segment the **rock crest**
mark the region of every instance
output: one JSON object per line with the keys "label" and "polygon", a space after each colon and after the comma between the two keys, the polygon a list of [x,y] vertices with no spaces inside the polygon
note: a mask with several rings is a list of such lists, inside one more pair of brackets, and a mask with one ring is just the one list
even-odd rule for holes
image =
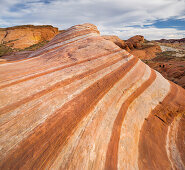
{"label": "rock crest", "polygon": [[64,32],[57,35],[46,45],[40,49],[30,54],[27,59],[0,64],[0,132],[1,136],[0,141],[0,169],[130,169],[147,169],[154,170],[171,169],[174,167],[177,169],[184,168],[185,162],[183,155],[185,154],[184,145],[184,134],[185,90],[173,83],[167,80],[140,60],[119,47],[112,42],[106,40],[100,36],[96,26],[89,24],[84,24],[71,27]]}

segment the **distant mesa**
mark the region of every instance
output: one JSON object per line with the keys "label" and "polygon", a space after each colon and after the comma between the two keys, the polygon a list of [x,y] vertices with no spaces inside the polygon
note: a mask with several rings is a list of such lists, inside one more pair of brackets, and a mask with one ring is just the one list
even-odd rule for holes
{"label": "distant mesa", "polygon": [[17,26],[6,28],[0,28],[0,43],[6,46],[10,47],[14,49],[23,49],[31,46],[38,43],[45,41],[50,41],[53,37],[59,33],[59,29],[50,25],[43,25],[39,26],[29,25],[23,25],[21,26]]}

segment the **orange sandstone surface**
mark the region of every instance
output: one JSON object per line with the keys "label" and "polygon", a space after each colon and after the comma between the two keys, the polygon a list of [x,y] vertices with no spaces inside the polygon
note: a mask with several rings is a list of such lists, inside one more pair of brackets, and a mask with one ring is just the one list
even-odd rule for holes
{"label": "orange sandstone surface", "polygon": [[133,49],[130,53],[139,58],[145,60],[152,59],[156,57],[156,53],[158,53],[162,52],[160,46],[156,45],[153,45],[145,48],[137,49]]}
{"label": "orange sandstone surface", "polygon": [[162,75],[145,64],[140,60],[119,47],[112,42],[106,40],[100,36],[96,26],[88,24],[74,26],[59,34],[45,46],[38,50],[28,55],[25,59],[3,63],[0,66],[0,169],[99,169],[127,169],[156,170],[184,169],[185,161],[184,156],[185,152],[184,141],[184,136],[185,90],[179,86],[165,79]]}
{"label": "orange sandstone surface", "polygon": [[25,48],[43,41],[50,41],[55,35],[59,33],[58,28],[48,25],[39,26],[29,25],[24,25],[22,26],[18,26],[6,28],[0,28],[0,44],[6,44],[4,45],[9,46],[12,48],[24,49]]}

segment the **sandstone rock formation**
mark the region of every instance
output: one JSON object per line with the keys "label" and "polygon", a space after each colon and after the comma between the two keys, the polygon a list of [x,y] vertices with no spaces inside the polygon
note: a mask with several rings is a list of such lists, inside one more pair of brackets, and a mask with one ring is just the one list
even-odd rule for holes
{"label": "sandstone rock formation", "polygon": [[120,48],[125,49],[127,46],[124,40],[121,40],[118,36],[112,35],[103,35],[102,37],[105,39],[113,42],[120,47]]}
{"label": "sandstone rock formation", "polygon": [[13,48],[16,48],[23,49],[30,46],[34,44],[36,44],[42,41],[50,41],[57,33],[58,35],[58,28],[48,25],[38,26],[28,25],[24,25],[22,26],[18,26],[6,28],[0,28],[0,43],[3,44],[4,44]]}
{"label": "sandstone rock formation", "polygon": [[141,43],[145,42],[144,41],[144,37],[140,35],[135,35],[137,36],[134,36],[130,38],[126,41],[126,43],[130,49],[136,48],[140,48],[141,47]]}
{"label": "sandstone rock formation", "polygon": [[117,46],[113,43],[102,38],[94,25],[88,24],[84,24],[71,27],[63,33],[59,34],[45,46],[29,55],[27,59],[0,64],[0,169],[108,169],[126,169],[130,170],[137,169],[146,170],[183,169],[185,164],[185,148],[184,141],[185,136],[184,132],[185,122],[185,90],[177,85],[167,80],[140,60]]}
{"label": "sandstone rock formation", "polygon": [[132,54],[137,57],[141,59],[151,59],[156,57],[156,53],[162,52],[161,51],[161,49],[159,45],[154,44],[147,46],[145,45],[147,44],[143,44],[144,42],[144,37],[140,35],[137,35],[132,37],[125,41],[120,39],[119,37],[112,35],[105,35],[101,37],[105,38],[103,39],[109,40],[113,42],[121,48],[124,49]]}
{"label": "sandstone rock formation", "polygon": [[20,51],[18,52],[14,52],[9,55],[5,55],[1,57],[0,58],[1,59],[0,62],[1,60],[10,61],[14,61],[24,59],[28,57],[32,52],[33,51]]}

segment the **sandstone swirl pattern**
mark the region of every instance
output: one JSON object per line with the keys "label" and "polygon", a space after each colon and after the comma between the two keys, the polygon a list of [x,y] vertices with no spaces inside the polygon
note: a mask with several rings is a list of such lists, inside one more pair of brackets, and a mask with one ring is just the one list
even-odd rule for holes
{"label": "sandstone swirl pattern", "polygon": [[0,64],[0,169],[86,169],[124,169],[133,170],[138,169],[145,170],[184,169],[185,163],[185,145],[184,147],[185,133],[184,115],[185,109],[185,90],[163,78],[159,73],[151,69],[137,58],[120,48],[110,41],[106,40],[99,35],[99,32],[95,26],[91,24],[85,24],[72,27],[57,36],[45,46],[33,53],[26,59]]}

